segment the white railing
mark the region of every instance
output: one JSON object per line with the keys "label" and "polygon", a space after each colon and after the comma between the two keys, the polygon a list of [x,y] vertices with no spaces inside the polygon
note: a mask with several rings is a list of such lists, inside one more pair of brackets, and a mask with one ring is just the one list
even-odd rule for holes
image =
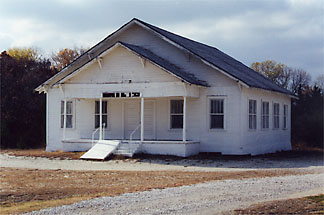
{"label": "white railing", "polygon": [[[94,144],[94,137],[95,133],[99,131],[101,128],[99,127],[95,129],[92,134],[92,148]],[[103,128],[103,140],[105,137],[105,132],[104,134],[105,130],[104,132],[105,128],[104,130],[105,126],[105,123],[102,124]]]}
{"label": "white railing", "polygon": [[129,152],[131,152],[131,147],[133,136],[138,129],[140,128],[141,124],[139,124],[133,131],[130,135],[130,140],[128,144],[129,144]]}

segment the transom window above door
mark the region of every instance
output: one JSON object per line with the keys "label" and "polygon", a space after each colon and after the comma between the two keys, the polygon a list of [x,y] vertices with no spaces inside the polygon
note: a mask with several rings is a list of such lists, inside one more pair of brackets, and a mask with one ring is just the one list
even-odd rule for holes
{"label": "transom window above door", "polygon": [[[104,124],[104,128],[107,128],[108,122],[108,101],[102,101],[102,123]],[[95,128],[98,128],[100,124],[100,101],[95,101]]]}

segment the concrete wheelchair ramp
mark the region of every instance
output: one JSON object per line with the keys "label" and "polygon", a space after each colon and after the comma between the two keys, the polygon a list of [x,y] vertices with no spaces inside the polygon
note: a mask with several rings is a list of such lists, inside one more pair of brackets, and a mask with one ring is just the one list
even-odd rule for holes
{"label": "concrete wheelchair ramp", "polygon": [[89,159],[98,160],[103,160],[115,151],[118,147],[121,142],[120,140],[99,140],[93,147],[88,150],[85,154],[80,157],[80,159],[84,159],[91,160]]}

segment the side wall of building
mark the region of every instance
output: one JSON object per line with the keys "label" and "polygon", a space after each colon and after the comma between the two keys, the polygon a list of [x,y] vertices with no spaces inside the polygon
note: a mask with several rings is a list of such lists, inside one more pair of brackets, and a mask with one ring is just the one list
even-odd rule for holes
{"label": "side wall of building", "polygon": [[[291,150],[291,100],[289,96],[274,92],[258,89],[252,88],[248,89],[243,87],[243,91],[241,103],[242,116],[241,116],[243,123],[241,127],[241,131],[242,137],[241,141],[242,149],[245,152],[253,155],[258,154],[270,153],[278,151],[287,150]],[[249,105],[249,100],[256,100],[257,104],[257,118],[256,129],[249,129],[249,111],[248,109]],[[262,128],[262,102],[269,102],[269,128]],[[274,103],[279,104],[279,128],[274,128]],[[284,112],[284,105],[288,106],[287,124],[287,128],[283,128]]]}

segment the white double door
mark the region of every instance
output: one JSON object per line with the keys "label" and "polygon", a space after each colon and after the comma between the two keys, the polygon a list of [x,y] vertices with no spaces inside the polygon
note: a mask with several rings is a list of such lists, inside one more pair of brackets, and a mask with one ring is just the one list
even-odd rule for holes
{"label": "white double door", "polygon": [[[124,102],[124,139],[129,139],[132,132],[138,127],[139,127],[133,135],[132,138],[135,139],[140,139],[140,109],[141,111],[140,104],[140,100],[135,99],[133,100],[129,100]],[[149,101],[144,101],[144,139],[148,140],[153,139],[155,139],[155,102],[151,100],[147,100]]]}

